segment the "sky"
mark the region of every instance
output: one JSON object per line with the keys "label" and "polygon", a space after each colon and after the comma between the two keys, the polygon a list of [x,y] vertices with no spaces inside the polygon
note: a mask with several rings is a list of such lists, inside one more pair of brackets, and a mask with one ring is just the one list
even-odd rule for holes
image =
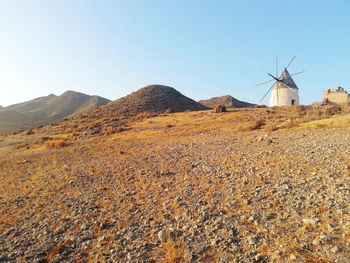
{"label": "sky", "polygon": [[[323,90],[341,86],[350,92],[350,1],[344,0],[325,1],[305,0],[286,1],[262,0],[110,0],[0,0],[0,105],[4,106],[51,94],[60,95],[69,89],[114,100],[150,84],[160,84],[174,87],[183,94],[196,100],[225,95],[231,95],[240,100],[257,104],[271,85],[252,86],[270,79],[264,71],[275,73],[276,59],[278,55],[278,73],[296,56],[288,70],[292,73],[304,70],[307,72],[293,77],[299,88],[300,104],[308,104],[322,100]],[[262,103],[268,104],[268,96]]]}

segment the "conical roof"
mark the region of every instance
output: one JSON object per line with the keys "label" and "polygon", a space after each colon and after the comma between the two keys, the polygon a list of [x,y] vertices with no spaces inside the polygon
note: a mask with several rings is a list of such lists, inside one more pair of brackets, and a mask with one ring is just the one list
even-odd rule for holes
{"label": "conical roof", "polygon": [[281,80],[277,82],[279,83],[283,83],[282,85],[278,85],[284,87],[288,86],[289,88],[298,89],[298,88],[288,71],[287,68],[284,68],[284,69],[279,78],[277,79]]}

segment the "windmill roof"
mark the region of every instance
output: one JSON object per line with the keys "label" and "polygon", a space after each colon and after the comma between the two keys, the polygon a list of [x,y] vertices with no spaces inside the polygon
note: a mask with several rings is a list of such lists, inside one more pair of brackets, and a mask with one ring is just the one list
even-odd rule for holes
{"label": "windmill roof", "polygon": [[284,84],[290,88],[297,89],[298,89],[298,88],[288,71],[285,67],[283,71],[278,79]]}

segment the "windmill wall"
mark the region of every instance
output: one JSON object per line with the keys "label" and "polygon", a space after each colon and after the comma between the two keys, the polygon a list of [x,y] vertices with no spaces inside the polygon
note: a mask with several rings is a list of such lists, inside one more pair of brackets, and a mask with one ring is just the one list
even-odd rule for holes
{"label": "windmill wall", "polygon": [[336,88],[338,89],[329,89],[325,91],[324,90],[323,98],[326,102],[326,100],[330,102],[340,104],[345,103],[350,101],[350,94],[340,87]]}
{"label": "windmill wall", "polygon": [[299,100],[298,89],[292,88],[288,88],[283,85],[279,83],[276,83],[272,90],[270,100],[270,106],[284,106],[299,105]]}

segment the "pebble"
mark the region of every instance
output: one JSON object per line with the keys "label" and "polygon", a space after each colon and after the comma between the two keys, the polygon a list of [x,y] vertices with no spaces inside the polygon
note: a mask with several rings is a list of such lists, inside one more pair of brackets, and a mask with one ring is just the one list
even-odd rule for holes
{"label": "pebble", "polygon": [[166,242],[167,238],[166,232],[163,230],[162,230],[158,232],[158,237],[161,242]]}

